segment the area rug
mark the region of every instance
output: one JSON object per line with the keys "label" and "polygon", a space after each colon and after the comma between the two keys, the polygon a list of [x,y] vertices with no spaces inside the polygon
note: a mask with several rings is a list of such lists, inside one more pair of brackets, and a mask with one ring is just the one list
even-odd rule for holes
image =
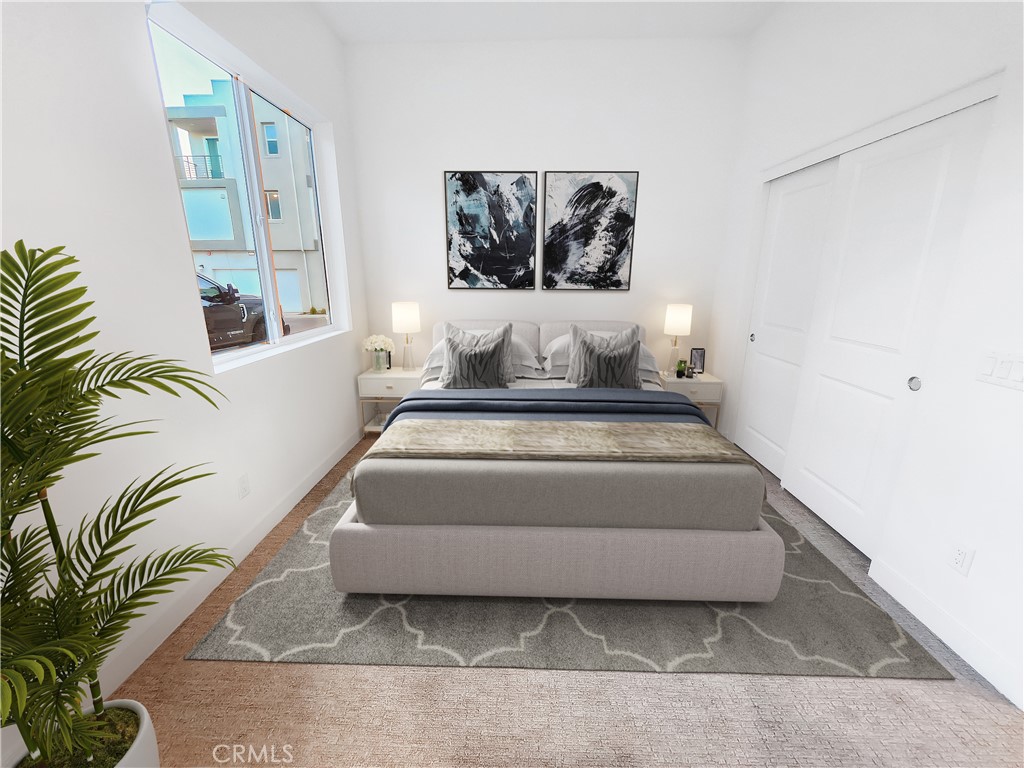
{"label": "area rug", "polygon": [[766,517],[786,543],[786,572],[778,598],[769,604],[736,603],[343,594],[334,591],[328,567],[328,541],[331,530],[352,501],[346,476],[189,655],[189,659],[381,665],[505,667],[578,670],[733,673],[951,679],[947,670],[777,513]]}

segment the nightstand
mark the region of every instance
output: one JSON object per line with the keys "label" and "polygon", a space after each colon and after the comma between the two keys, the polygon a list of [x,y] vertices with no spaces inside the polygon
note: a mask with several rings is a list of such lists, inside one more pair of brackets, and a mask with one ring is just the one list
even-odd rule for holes
{"label": "nightstand", "polygon": [[[357,376],[360,412],[364,434],[375,432],[379,433],[391,409],[406,395],[420,387],[421,371],[395,368],[381,372],[368,370]],[[367,406],[372,406],[372,410],[368,411]]]}
{"label": "nightstand", "polygon": [[713,427],[717,428],[717,418],[722,399],[724,387],[724,382],[716,377],[707,373],[697,374],[691,379],[675,377],[674,372],[670,374],[662,371],[660,377],[664,390],[684,394],[706,413]]}

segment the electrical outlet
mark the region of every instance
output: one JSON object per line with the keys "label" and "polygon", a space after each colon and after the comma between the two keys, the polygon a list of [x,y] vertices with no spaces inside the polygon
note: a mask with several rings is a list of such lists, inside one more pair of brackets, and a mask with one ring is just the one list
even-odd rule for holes
{"label": "electrical outlet", "polygon": [[1024,356],[1019,352],[1010,353],[986,352],[978,361],[975,377],[978,381],[1003,387],[1018,389],[1024,389]]}
{"label": "electrical outlet", "polygon": [[949,566],[962,575],[967,576],[973,562],[975,550],[960,545],[956,545],[951,548],[948,562]]}
{"label": "electrical outlet", "polygon": [[238,480],[238,498],[241,499],[245,498],[250,492],[250,486],[248,474],[242,474]]}

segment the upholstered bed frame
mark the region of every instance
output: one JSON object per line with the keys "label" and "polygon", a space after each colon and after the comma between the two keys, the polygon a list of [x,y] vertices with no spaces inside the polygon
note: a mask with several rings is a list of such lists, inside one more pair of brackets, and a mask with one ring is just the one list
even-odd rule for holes
{"label": "upholstered bed frame", "polygon": [[[784,553],[782,540],[761,517],[765,486],[759,470],[750,464],[700,464],[613,461],[595,462],[516,460],[367,458],[356,467],[356,500],[335,527],[330,542],[331,573],[338,591],[404,594],[445,594],[770,602],[781,584]],[[513,321],[513,332],[541,353],[551,340],[569,332],[569,322],[538,324]],[[590,331],[619,331],[632,324],[613,321],[577,322]],[[452,323],[464,329],[491,330],[506,322],[473,320]],[[434,330],[435,343],[444,334],[439,324]],[[655,512],[678,507],[678,515]]]}

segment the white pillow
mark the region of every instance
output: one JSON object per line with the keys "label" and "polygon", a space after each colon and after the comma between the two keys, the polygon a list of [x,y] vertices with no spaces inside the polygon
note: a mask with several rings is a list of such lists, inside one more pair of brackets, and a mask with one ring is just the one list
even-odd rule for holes
{"label": "white pillow", "polygon": [[[570,355],[571,339],[570,334],[565,334],[555,338],[548,344],[543,353],[544,363],[546,370],[551,365],[568,365]],[[597,331],[587,333],[605,339],[609,338],[617,334],[617,332]]]}
{"label": "white pillow", "polygon": [[[543,356],[544,360],[543,367],[550,378],[561,378],[565,376],[569,363],[570,335],[566,334],[553,339],[545,348]],[[655,373],[659,371],[657,361],[652,351],[646,345],[640,344],[639,369]],[[615,332],[589,332],[593,335],[602,338],[608,338],[617,334]]]}

